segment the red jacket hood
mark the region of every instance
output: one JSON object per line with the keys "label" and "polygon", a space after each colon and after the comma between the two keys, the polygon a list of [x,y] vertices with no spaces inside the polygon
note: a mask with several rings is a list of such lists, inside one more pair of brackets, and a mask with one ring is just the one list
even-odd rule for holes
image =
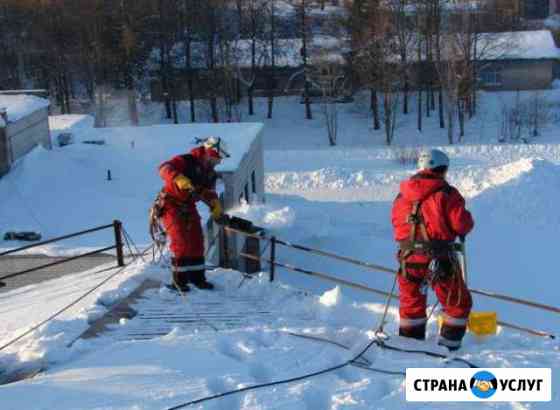
{"label": "red jacket hood", "polygon": [[413,202],[418,201],[422,201],[434,192],[440,189],[447,184],[443,177],[431,171],[422,171],[400,184],[400,194],[407,200]]}

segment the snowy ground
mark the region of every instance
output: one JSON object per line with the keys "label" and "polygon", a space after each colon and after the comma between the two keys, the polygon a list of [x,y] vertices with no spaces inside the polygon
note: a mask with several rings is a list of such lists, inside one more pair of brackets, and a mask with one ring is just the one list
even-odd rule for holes
{"label": "snowy ground", "polygon": [[[57,391],[57,408],[161,408],[247,384],[280,379],[343,362],[349,352],[279,334],[283,327],[324,335],[358,350],[367,340],[367,331],[377,323],[383,300],[356,290],[343,289],[322,299],[318,297],[334,285],[280,269],[279,283],[269,284],[263,279],[236,289],[238,278],[235,273],[215,272],[215,278],[225,292],[255,292],[270,300],[281,321],[232,330],[218,336],[210,332],[186,333],[179,330],[154,341],[110,343],[106,340],[75,345],[71,350],[62,347],[106,307],[91,300],[82,304],[85,309],[41,330],[0,358],[0,362],[13,366],[44,360],[49,366],[48,373],[31,381],[0,388],[0,396],[9,398],[8,408],[25,408],[44,392]],[[303,107],[292,99],[278,99],[274,118],[266,121],[262,112],[250,121],[265,121],[266,205],[242,206],[234,212],[249,217],[284,239],[391,267],[395,266],[389,211],[400,181],[415,170],[394,160],[395,150],[383,148],[383,133],[370,130],[371,119],[354,105],[344,108],[339,146],[329,149],[318,111],[315,121],[303,120]],[[501,101],[511,102],[515,93],[495,93],[486,98],[478,118],[467,125],[466,145],[444,147],[453,161],[448,179],[462,191],[477,223],[468,240],[470,286],[557,305],[556,237],[560,221],[557,210],[560,193],[560,148],[557,136],[559,127],[552,122],[531,145],[495,144]],[[0,180],[0,197],[9,199],[0,204],[2,227],[9,221],[22,229],[38,229],[55,236],[120,217],[137,243],[148,244],[145,212],[159,185],[150,154],[140,150],[124,151],[124,145],[111,142],[103,147],[81,145],[31,153],[10,175]],[[406,408],[401,377],[383,376],[351,368],[312,381],[232,397],[203,408]],[[467,358],[487,367],[553,367],[553,402],[546,404],[505,403],[502,408],[557,408],[558,398],[558,343],[504,330],[498,336],[481,341],[468,336],[463,350]],[[74,294],[72,278],[64,278],[45,289],[30,287],[0,296],[0,337],[5,341],[62,304]],[[391,276],[280,248],[279,260],[383,289],[390,289]],[[496,309],[500,319],[558,334],[559,321],[556,315],[475,296],[475,310]],[[414,113],[400,122],[396,142],[403,145],[445,145],[446,134],[431,117],[423,134],[416,133]],[[370,358],[375,366],[400,370],[412,365],[438,366],[432,360],[372,350]],[[149,276],[162,278],[166,275],[155,267],[139,266],[114,285],[113,291],[127,293],[127,286]],[[76,134],[94,136],[85,118],[54,118],[53,127],[61,130],[73,123]],[[70,241],[64,248],[48,248],[45,252],[66,253],[97,245],[104,239],[96,237],[85,242]],[[20,315],[13,315],[30,300],[44,300],[44,313],[31,307]],[[142,121],[147,124],[161,122],[161,109],[152,107]],[[106,168],[118,169],[114,186],[104,182]],[[84,273],[78,288],[87,289],[95,278]],[[390,332],[396,332],[396,310],[391,310]],[[433,348],[435,327],[432,322],[427,346]],[[308,314],[314,319],[304,326],[297,319]],[[121,210],[118,216],[109,213],[103,203]],[[463,405],[441,404],[439,408],[467,408]],[[42,408],[53,408],[53,394]],[[46,297],[54,287],[61,293]],[[553,89],[548,96],[555,99],[559,93]],[[286,296],[281,309],[277,298]],[[58,167],[46,172],[54,161]],[[88,402],[77,402],[86,395]],[[195,292],[193,298],[205,297]]]}
{"label": "snowy ground", "polygon": [[[210,303],[231,304],[234,298],[250,298],[263,302],[258,307],[273,313],[264,320],[258,320],[217,333],[208,329],[205,322],[218,321],[212,318],[200,323],[200,329],[183,330],[178,326],[165,336],[150,340],[115,342],[117,335],[133,325],[135,320],[123,321],[106,336],[88,341],[78,341],[70,348],[65,348],[83,329],[88,320],[94,320],[115,295],[107,292],[97,300],[97,310],[92,308],[69,320],[61,320],[45,328],[20,350],[17,359],[47,368],[46,372],[30,380],[0,387],[3,408],[70,409],[162,409],[207,396],[246,386],[290,378],[344,363],[358,353],[368,342],[371,329],[377,325],[382,307],[375,303],[355,303],[338,287],[320,296],[308,295],[278,282],[270,283],[265,275],[247,282],[239,289],[241,276],[235,272],[219,270],[209,274],[219,287],[213,295],[198,290],[187,296],[187,302],[163,289],[151,291],[135,308],[145,310],[164,308],[178,314],[192,311],[194,307]],[[403,376],[385,375],[350,366],[335,372],[301,382],[232,396],[192,407],[203,409],[338,409],[405,408]],[[556,372],[560,355],[554,343],[514,334],[502,334],[484,341],[467,336],[461,356],[485,367],[553,367]],[[365,356],[376,368],[401,372],[407,367],[437,367],[446,365],[436,359],[422,356],[384,351],[374,347]],[[137,268],[132,269],[136,280],[147,277],[163,278],[164,274],[155,267]],[[317,336],[335,341],[351,349],[294,336],[287,333]],[[428,341],[423,346],[435,351],[436,324],[431,320]],[[31,299],[29,294],[12,295],[12,308],[20,307]],[[478,408],[479,404],[462,403],[454,406],[441,403],[429,408]],[[396,309],[391,309],[388,332],[396,331]],[[418,348],[418,343],[411,343],[394,336],[390,343]],[[520,404],[504,403],[495,408],[529,408]],[[66,278],[57,282],[59,288],[71,286]],[[533,408],[557,408],[553,401]],[[553,389],[554,401],[559,399],[556,379]],[[133,284],[130,278],[123,288]],[[7,364],[8,355],[1,363]]]}

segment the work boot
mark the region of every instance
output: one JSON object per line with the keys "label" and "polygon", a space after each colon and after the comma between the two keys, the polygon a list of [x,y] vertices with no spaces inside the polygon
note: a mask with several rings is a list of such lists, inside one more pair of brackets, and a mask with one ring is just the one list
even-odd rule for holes
{"label": "work boot", "polygon": [[207,281],[205,274],[205,270],[197,270],[199,271],[194,271],[190,272],[189,279],[189,283],[193,284],[195,286],[200,289],[209,290],[210,290],[214,289],[214,285],[211,283]]}
{"label": "work boot", "polygon": [[173,290],[177,290],[184,293],[190,291],[190,287],[188,285],[188,278],[185,272],[181,272],[173,271],[172,274],[172,282],[170,286]]}
{"label": "work boot", "polygon": [[204,280],[191,281],[192,284],[199,289],[208,290],[212,290],[214,289],[214,285],[210,282],[209,283],[206,279],[202,279]]}
{"label": "work boot", "polygon": [[173,283],[169,283],[171,284],[166,284],[166,287],[171,290],[175,292],[178,292],[185,293],[190,291],[190,287],[185,283],[181,284]]}

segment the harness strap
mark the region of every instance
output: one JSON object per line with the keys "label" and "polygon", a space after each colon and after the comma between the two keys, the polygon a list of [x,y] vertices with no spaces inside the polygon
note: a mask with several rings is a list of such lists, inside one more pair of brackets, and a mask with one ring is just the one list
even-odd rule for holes
{"label": "harness strap", "polygon": [[[406,259],[415,252],[422,252],[434,256],[446,254],[454,250],[454,246],[452,242],[446,241],[431,240],[428,234],[425,222],[421,212],[421,206],[424,201],[414,201],[412,207],[411,212],[407,220],[411,227],[408,241],[401,241],[399,257],[400,261],[400,273],[408,280],[414,282],[419,282],[417,278],[413,278],[407,271],[407,267],[422,269],[430,265],[418,264],[423,266],[417,268],[406,262]],[[449,185],[445,185],[440,188],[428,196],[428,197],[438,192],[447,190]],[[420,241],[416,239],[418,229],[422,238]]]}

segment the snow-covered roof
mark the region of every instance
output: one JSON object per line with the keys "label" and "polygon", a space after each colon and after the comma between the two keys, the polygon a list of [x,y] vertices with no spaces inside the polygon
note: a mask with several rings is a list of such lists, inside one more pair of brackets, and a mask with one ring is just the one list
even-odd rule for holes
{"label": "snow-covered roof", "polygon": [[[560,59],[560,50],[556,45],[551,32],[547,30],[536,30],[532,31],[524,31],[493,33],[482,33],[475,35],[471,39],[463,38],[461,34],[454,33],[442,35],[441,48],[442,59],[455,54],[457,49],[462,50],[462,44],[467,44],[467,41],[472,41],[472,54],[479,61],[516,60],[531,60]],[[407,57],[408,61],[418,62],[417,45],[418,37],[411,36],[407,43],[408,53]],[[399,62],[402,58],[397,52],[388,58],[393,62]],[[392,41],[397,44],[398,39],[394,37]],[[426,56],[423,49],[423,60]],[[473,52],[476,45],[476,53]]]}
{"label": "snow-covered roof", "polygon": [[[308,47],[309,58],[316,60],[321,59],[333,62],[343,62],[343,54],[347,48],[348,40],[325,35],[316,35],[309,38]],[[300,67],[303,63],[301,52],[302,38],[275,39],[275,66],[280,67]],[[251,52],[252,48],[252,40],[244,39],[229,42],[230,53],[227,57],[231,59],[229,63],[242,68],[251,68],[252,60]],[[260,67],[271,64],[270,42],[266,40],[256,40],[256,66]],[[206,50],[206,44],[198,42],[191,43],[192,58],[191,65],[195,68],[206,68],[205,56]],[[186,66],[185,61],[184,44],[178,41],[172,49],[173,63],[178,69]],[[159,64],[159,49],[153,49],[151,55],[150,68],[155,69]],[[216,47],[216,65],[224,64],[220,51],[220,47]]]}
{"label": "snow-covered roof", "polygon": [[560,50],[556,45],[553,37],[550,31],[546,30],[537,30],[535,31],[523,31],[496,33],[486,33],[482,34],[478,42],[478,55],[480,55],[482,60],[534,59],[560,59]]}
{"label": "snow-covered roof", "polygon": [[253,142],[263,128],[263,123],[227,123],[209,124],[158,125],[141,127],[94,128],[84,136],[88,139],[102,139],[112,146],[119,145],[130,147],[133,141],[138,153],[142,153],[143,161],[150,166],[156,166],[175,155],[185,153],[197,146],[195,139],[213,136],[222,138],[226,144],[231,157],[226,159],[215,169],[219,172],[231,172],[238,169],[244,156],[249,150]]}
{"label": "snow-covered roof", "polygon": [[15,122],[28,115],[43,108],[46,108],[50,105],[49,100],[29,95],[6,95],[0,94],[0,108],[6,108],[9,122]]}

